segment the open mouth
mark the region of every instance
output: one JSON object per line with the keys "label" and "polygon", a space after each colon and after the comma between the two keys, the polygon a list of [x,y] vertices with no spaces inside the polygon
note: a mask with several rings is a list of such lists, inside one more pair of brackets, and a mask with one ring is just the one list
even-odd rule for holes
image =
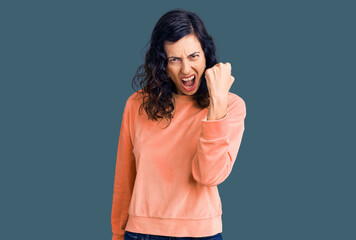
{"label": "open mouth", "polygon": [[191,78],[193,79],[186,80],[182,80],[183,85],[187,90],[191,88],[195,85],[195,75]]}

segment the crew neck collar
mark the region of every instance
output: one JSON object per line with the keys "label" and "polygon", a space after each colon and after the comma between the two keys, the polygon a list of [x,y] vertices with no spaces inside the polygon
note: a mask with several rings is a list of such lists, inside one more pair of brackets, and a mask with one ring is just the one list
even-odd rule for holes
{"label": "crew neck collar", "polygon": [[177,100],[188,101],[192,101],[194,100],[194,96],[192,95],[183,95],[177,94],[173,92],[172,91],[172,96]]}

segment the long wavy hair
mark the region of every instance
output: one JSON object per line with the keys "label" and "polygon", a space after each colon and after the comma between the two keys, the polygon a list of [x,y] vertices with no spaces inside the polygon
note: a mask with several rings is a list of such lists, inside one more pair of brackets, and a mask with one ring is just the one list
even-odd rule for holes
{"label": "long wavy hair", "polygon": [[[208,34],[203,22],[199,16],[195,13],[178,8],[171,10],[166,13],[159,19],[154,28],[149,43],[149,48],[146,53],[144,64],[138,67],[137,71],[132,81],[132,87],[134,90],[143,94],[143,101],[139,111],[144,108],[149,119],[156,120],[166,118],[170,122],[173,117],[172,113],[174,109],[174,99],[171,92],[177,93],[175,85],[166,72],[167,62],[167,57],[164,48],[165,41],[174,42],[189,34],[193,33],[199,40],[205,55],[206,61],[206,66],[203,74],[201,78],[201,84],[193,97],[198,107],[202,109],[209,106],[209,94],[205,77],[205,70],[214,66],[218,61],[216,55],[216,49],[212,37]],[[136,84],[139,83],[141,89],[139,91],[133,87]]]}

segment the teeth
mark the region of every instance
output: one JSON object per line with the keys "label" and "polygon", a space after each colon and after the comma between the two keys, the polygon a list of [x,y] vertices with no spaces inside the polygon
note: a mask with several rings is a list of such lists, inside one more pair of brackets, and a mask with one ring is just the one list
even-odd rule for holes
{"label": "teeth", "polygon": [[189,78],[183,78],[185,79],[182,78],[183,81],[189,81],[193,79],[194,77],[194,75]]}

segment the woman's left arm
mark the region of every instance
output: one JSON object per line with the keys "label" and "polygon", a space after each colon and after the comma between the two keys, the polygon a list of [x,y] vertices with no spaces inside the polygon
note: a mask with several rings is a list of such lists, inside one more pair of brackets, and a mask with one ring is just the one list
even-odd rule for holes
{"label": "woman's left arm", "polygon": [[237,156],[241,143],[243,134],[245,127],[244,120],[246,116],[246,105],[243,99],[236,95],[232,95],[233,99],[227,109],[226,115],[222,118],[215,120],[210,120],[206,117],[201,120],[201,130],[197,145],[197,152],[192,162],[192,174],[194,179],[201,184],[208,186],[216,186],[225,180],[231,172]]}

